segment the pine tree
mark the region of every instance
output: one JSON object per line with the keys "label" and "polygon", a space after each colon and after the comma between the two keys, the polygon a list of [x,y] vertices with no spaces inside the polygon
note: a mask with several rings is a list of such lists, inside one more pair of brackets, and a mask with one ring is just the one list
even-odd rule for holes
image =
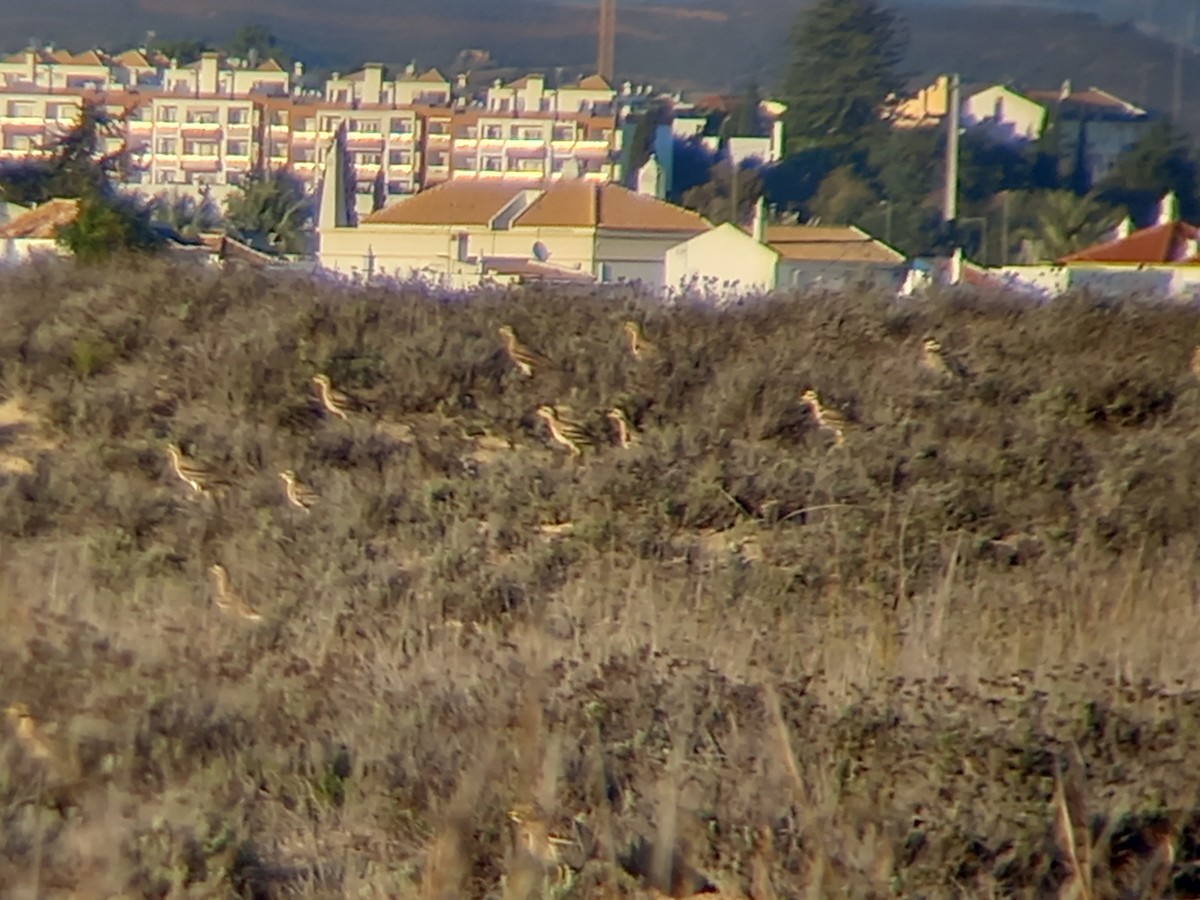
{"label": "pine tree", "polygon": [[802,11],[792,31],[792,59],[784,84],[784,95],[788,105],[787,122],[789,138],[799,148],[816,145],[853,143],[878,126],[884,107],[901,86],[897,72],[906,43],[898,17],[876,0],[821,0]]}

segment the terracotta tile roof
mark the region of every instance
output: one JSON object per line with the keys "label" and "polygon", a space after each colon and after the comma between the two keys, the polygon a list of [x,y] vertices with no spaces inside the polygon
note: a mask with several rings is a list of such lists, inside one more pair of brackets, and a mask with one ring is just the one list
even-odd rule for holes
{"label": "terracotta tile roof", "polygon": [[612,87],[607,80],[598,74],[593,74],[581,79],[576,87],[586,90],[611,90]]}
{"label": "terracotta tile roof", "polygon": [[18,215],[6,224],[0,227],[0,239],[54,239],[58,228],[73,221],[77,217],[78,199],[55,198]]}
{"label": "terracotta tile roof", "polygon": [[485,225],[516,194],[517,189],[510,185],[456,181],[449,181],[416,194],[368,215],[362,220],[364,224],[446,225]]}
{"label": "terracotta tile roof", "polygon": [[1061,258],[1060,263],[1089,262],[1159,264],[1195,261],[1196,251],[1195,243],[1200,236],[1200,229],[1183,222],[1175,221],[1134,231],[1127,237],[1094,245]]}
{"label": "terracotta tile roof", "polygon": [[42,54],[42,60],[57,63],[70,63],[73,59],[72,54],[68,51],[63,49],[59,49],[51,52]]}
{"label": "terracotta tile roof", "polygon": [[897,264],[905,260],[902,254],[853,226],[768,226],[765,235],[767,245],[778,252],[783,259],[803,261],[834,261],[866,263]]}
{"label": "terracotta tile roof", "polygon": [[524,226],[541,227],[550,226],[586,228],[595,225],[597,214],[596,207],[597,195],[594,185],[580,180],[555,184],[547,189],[526,211],[519,216],[514,224]]}
{"label": "terracotta tile roof", "polygon": [[677,231],[695,233],[709,230],[712,226],[709,221],[697,213],[652,197],[640,194],[616,184],[607,183],[596,186],[598,193],[598,226],[608,228],[650,231]]}
{"label": "terracotta tile roof", "polygon": [[285,71],[279,63],[274,59],[268,59],[256,67],[255,71],[266,72],[281,72]]}
{"label": "terracotta tile roof", "polygon": [[438,83],[449,84],[446,78],[435,68],[431,68],[416,79],[420,82],[434,82]]}
{"label": "terracotta tile roof", "polygon": [[129,49],[113,57],[113,62],[119,65],[130,67],[148,67],[151,65],[149,61],[143,53],[136,49]]}
{"label": "terracotta tile roof", "polygon": [[29,51],[20,51],[3,57],[2,62],[15,64],[20,63],[25,63],[27,59],[27,55]]}
{"label": "terracotta tile roof", "polygon": [[1146,111],[1141,108],[1099,88],[1090,87],[1086,90],[1072,91],[1064,98],[1061,91],[1040,89],[1027,91],[1026,96],[1039,102],[1048,103],[1069,104],[1137,117],[1146,116]]}
{"label": "terracotta tile roof", "polygon": [[80,65],[101,66],[105,65],[104,61],[98,52],[94,50],[88,50],[71,57],[69,61],[71,64]]}
{"label": "terracotta tile roof", "polygon": [[520,186],[461,180],[446,182],[371,214],[362,221],[366,224],[484,225],[522,190],[542,190],[541,194],[513,222],[514,226],[600,228],[627,230],[697,233],[710,229],[710,223],[699,214],[635,192],[618,185],[576,181],[561,182],[540,186]]}

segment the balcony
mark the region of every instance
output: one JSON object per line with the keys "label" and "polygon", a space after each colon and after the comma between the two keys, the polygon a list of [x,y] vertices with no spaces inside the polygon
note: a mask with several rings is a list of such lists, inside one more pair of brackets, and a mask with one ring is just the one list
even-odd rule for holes
{"label": "balcony", "polygon": [[182,168],[188,171],[210,172],[217,171],[221,168],[221,162],[220,157],[183,154],[179,157]]}
{"label": "balcony", "polygon": [[214,135],[219,134],[222,130],[222,125],[218,122],[186,122],[182,124],[180,131],[186,134],[203,134]]}

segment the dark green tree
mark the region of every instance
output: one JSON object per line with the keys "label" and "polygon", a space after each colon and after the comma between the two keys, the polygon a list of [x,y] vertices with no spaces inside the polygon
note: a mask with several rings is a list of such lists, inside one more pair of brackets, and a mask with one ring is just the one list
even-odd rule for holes
{"label": "dark green tree", "polygon": [[204,52],[214,49],[203,40],[186,39],[178,40],[154,42],[149,48],[176,62],[180,66],[187,65],[198,60]]}
{"label": "dark green tree", "polygon": [[756,82],[751,82],[737,104],[726,118],[722,128],[722,137],[742,136],[757,137],[766,135],[766,128],[759,108],[762,100],[760,91]]}
{"label": "dark green tree", "polygon": [[1097,186],[1099,197],[1110,204],[1127,207],[1138,222],[1148,222],[1161,197],[1171,190],[1178,198],[1181,217],[1192,222],[1200,215],[1200,199],[1198,195],[1198,164],[1191,154],[1186,138],[1167,120],[1161,120],[1150,126],[1136,145],[1119,157],[1114,168]]}
{"label": "dark green tree", "polygon": [[664,101],[656,99],[649,102],[639,115],[629,141],[627,173],[630,187],[637,173],[653,153],[658,126],[669,123],[671,119],[671,111],[669,105]]}
{"label": "dark green tree", "polygon": [[162,194],[154,198],[150,203],[152,221],[168,226],[186,237],[194,238],[202,232],[215,230],[222,221],[221,209],[213,202],[208,187],[203,187],[198,197],[187,194]]}
{"label": "dark green tree", "polygon": [[756,202],[763,193],[761,177],[756,167],[749,165],[738,166],[736,173],[736,221],[734,213],[734,186],[730,161],[726,157],[713,166],[707,181],[684,192],[681,202],[684,207],[695,210],[715,224],[734,221],[739,224],[746,224],[751,220]]}
{"label": "dark green tree", "polygon": [[282,47],[274,34],[267,28],[260,24],[240,26],[229,42],[227,48],[229,55],[245,60],[260,63],[273,58],[286,68],[292,64],[292,56]]}
{"label": "dark green tree", "polygon": [[788,106],[786,122],[791,142],[799,148],[816,144],[854,143],[879,127],[881,116],[890,98],[901,88],[898,71],[906,41],[898,16],[876,0],[819,0],[801,12],[792,31],[792,58],[782,90]]}
{"label": "dark green tree", "polygon": [[38,204],[54,198],[73,198],[79,200],[78,216],[74,222],[60,229],[58,241],[84,261],[91,262],[121,250],[153,250],[162,244],[161,238],[151,225],[149,209],[135,199],[118,191],[114,183],[126,160],[124,141],[117,150],[107,150],[110,140],[121,137],[120,121],[107,113],[101,104],[85,101],[72,127],[44,147],[45,155],[9,163],[0,169],[0,196],[17,203]]}
{"label": "dark green tree", "polygon": [[314,200],[306,191],[304,184],[297,176],[286,170],[275,170],[266,175],[250,179],[226,198],[226,221],[231,232],[240,239],[262,250],[301,255],[309,251],[309,231],[315,212]]}

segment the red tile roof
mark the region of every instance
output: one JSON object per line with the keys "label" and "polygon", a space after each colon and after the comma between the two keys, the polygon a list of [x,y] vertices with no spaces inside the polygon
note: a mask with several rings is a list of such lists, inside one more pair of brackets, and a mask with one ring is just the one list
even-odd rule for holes
{"label": "red tile roof", "polygon": [[1175,221],[1138,230],[1123,238],[1094,245],[1061,258],[1059,263],[1084,262],[1155,264],[1194,262],[1196,255],[1196,242],[1200,235],[1200,229],[1183,222]]}
{"label": "red tile roof", "polygon": [[611,90],[612,86],[604,77],[598,74],[593,74],[581,79],[576,87],[580,89],[589,90]]}

